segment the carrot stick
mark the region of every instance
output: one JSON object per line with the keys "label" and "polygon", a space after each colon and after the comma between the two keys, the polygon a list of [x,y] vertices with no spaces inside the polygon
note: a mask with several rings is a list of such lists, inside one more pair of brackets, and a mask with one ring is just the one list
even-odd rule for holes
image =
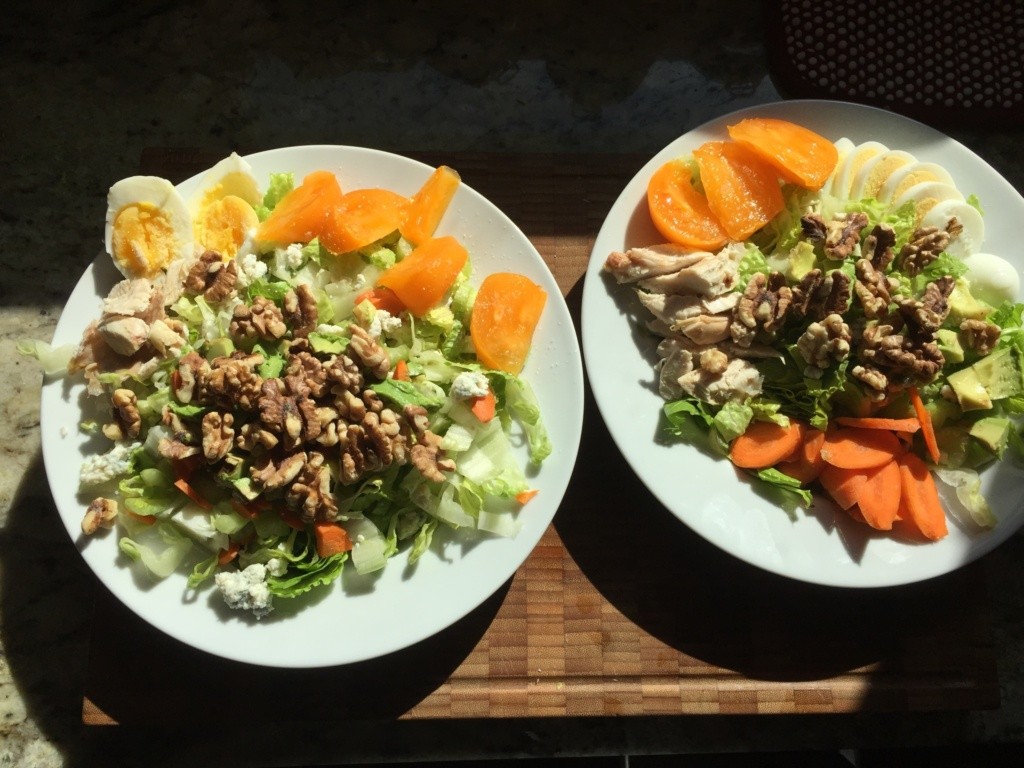
{"label": "carrot stick", "polygon": [[834,420],[840,425],[865,429],[878,429],[896,432],[911,433],[917,432],[921,427],[920,421],[916,418],[908,418],[900,419],[873,417],[839,417]]}
{"label": "carrot stick", "polygon": [[279,513],[281,520],[290,527],[300,531],[305,530],[305,525],[300,516],[292,510],[281,510]]}
{"label": "carrot stick", "polygon": [[948,531],[945,515],[932,475],[924,461],[912,453],[906,453],[898,459],[901,482],[902,511],[907,515],[907,521],[924,536],[931,540],[937,540],[947,535]]}
{"label": "carrot stick", "polygon": [[804,425],[794,420],[790,420],[789,426],[784,427],[770,421],[754,421],[749,424],[745,432],[733,440],[729,453],[731,459],[736,466],[749,469],[764,469],[770,467],[787,458],[800,446],[803,437]]}
{"label": "carrot stick", "polygon": [[222,566],[226,565],[235,559],[240,552],[241,546],[238,542],[230,542],[228,548],[220,550],[218,557],[218,564]]}
{"label": "carrot stick", "polygon": [[349,551],[354,547],[346,530],[336,523],[320,522],[314,524],[314,532],[316,540],[318,556],[326,558],[336,554]]}
{"label": "carrot stick", "polygon": [[822,458],[831,465],[846,469],[869,469],[882,466],[904,451],[897,437],[891,432],[874,429],[862,429],[851,427],[844,427],[827,433],[821,452]]}
{"label": "carrot stick", "polygon": [[529,489],[516,494],[515,499],[520,505],[524,505],[535,497],[539,493],[539,489]]}
{"label": "carrot stick", "polygon": [[487,423],[495,416],[496,410],[496,399],[493,391],[488,390],[486,394],[472,398],[470,407],[471,411],[481,423]]}
{"label": "carrot stick", "polygon": [[212,509],[212,504],[200,495],[189,483],[184,477],[179,477],[174,480],[174,486],[198,506],[204,510],[208,510]]}
{"label": "carrot stick", "polygon": [[804,483],[809,483],[817,478],[825,465],[825,463],[820,454],[821,448],[824,443],[825,435],[823,431],[808,427],[804,430],[804,437],[802,442],[794,452],[776,466],[778,470]]}
{"label": "carrot stick", "polygon": [[869,470],[858,496],[858,507],[867,524],[878,530],[891,530],[899,510],[901,479],[898,462],[894,460],[876,469]]}
{"label": "carrot stick", "polygon": [[935,463],[940,462],[940,453],[933,424],[930,415],[925,406],[916,387],[909,387],[909,393],[910,399],[921,426],[922,435],[930,458]]}

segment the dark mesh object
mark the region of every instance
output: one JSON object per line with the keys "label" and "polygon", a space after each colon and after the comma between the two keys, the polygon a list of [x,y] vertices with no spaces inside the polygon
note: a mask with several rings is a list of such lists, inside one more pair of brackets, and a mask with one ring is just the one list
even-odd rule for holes
{"label": "dark mesh object", "polygon": [[860,0],[765,0],[766,47],[772,78],[780,92],[788,98],[830,98],[877,106],[933,124],[1003,127],[1024,124],[1024,3],[1019,0],[907,0],[879,2]]}

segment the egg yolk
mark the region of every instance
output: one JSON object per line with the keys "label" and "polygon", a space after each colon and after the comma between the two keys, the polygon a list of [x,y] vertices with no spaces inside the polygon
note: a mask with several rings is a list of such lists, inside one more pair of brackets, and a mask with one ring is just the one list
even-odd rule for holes
{"label": "egg yolk", "polygon": [[197,242],[205,249],[215,251],[225,258],[234,258],[250,232],[258,226],[258,217],[251,205],[239,197],[232,195],[228,195],[205,203],[194,219],[194,235]]}
{"label": "egg yolk", "polygon": [[173,225],[165,211],[150,203],[136,203],[120,209],[113,223],[111,241],[112,256],[124,269],[127,273],[139,277],[152,278],[176,257],[178,244]]}

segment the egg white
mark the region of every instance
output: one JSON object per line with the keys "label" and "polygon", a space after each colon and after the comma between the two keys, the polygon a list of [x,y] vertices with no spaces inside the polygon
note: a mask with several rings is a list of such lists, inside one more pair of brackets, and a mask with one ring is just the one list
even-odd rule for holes
{"label": "egg white", "polygon": [[154,277],[175,260],[191,257],[194,248],[191,218],[183,197],[167,179],[151,176],[133,176],[118,181],[108,190],[105,226],[105,248],[119,270],[127,277]]}

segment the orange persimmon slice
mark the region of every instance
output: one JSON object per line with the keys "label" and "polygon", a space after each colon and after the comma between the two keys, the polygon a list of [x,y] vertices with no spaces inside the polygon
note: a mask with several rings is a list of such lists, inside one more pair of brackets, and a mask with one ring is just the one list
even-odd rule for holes
{"label": "orange persimmon slice", "polygon": [[697,148],[694,153],[710,209],[731,239],[744,240],[764,226],[783,209],[784,203],[776,170],[749,149],[731,141],[709,141]]}
{"label": "orange persimmon slice", "polygon": [[429,239],[415,248],[410,254],[383,273],[378,280],[378,285],[393,291],[400,301],[413,315],[421,316],[440,303],[452,286],[469,257],[467,251],[453,236]]}
{"label": "orange persimmon slice", "polygon": [[439,165],[413,197],[405,212],[404,220],[400,227],[401,235],[414,244],[422,243],[433,236],[453,197],[460,183],[460,176],[453,168]]}
{"label": "orange persimmon slice", "polygon": [[711,211],[707,199],[692,185],[690,169],[684,161],[678,159],[667,162],[656,171],[648,183],[647,194],[648,207],[653,223],[661,235],[671,242],[699,250],[716,250],[727,242],[729,236]]}
{"label": "orange persimmon slice", "polygon": [[494,273],[485,278],[476,295],[470,319],[470,332],[478,359],[487,367],[515,374],[522,370],[531,345],[534,332],[544,309],[547,296],[545,290],[523,275],[512,273]]}
{"label": "orange persimmon slice", "polygon": [[260,241],[282,244],[307,243],[321,234],[328,218],[333,212],[342,196],[342,191],[334,174],[327,171],[316,171],[306,176],[301,184],[283,197],[265,221],[258,226],[256,238]]}
{"label": "orange persimmon slice", "polygon": [[833,172],[838,161],[838,151],[831,141],[804,127],[785,120],[770,118],[748,118],[728,127],[729,136],[736,142],[751,150],[776,169],[779,175],[788,182],[813,190],[820,189]]}
{"label": "orange persimmon slice", "polygon": [[331,215],[327,218],[320,239],[321,244],[334,254],[346,253],[363,248],[398,230],[404,218],[409,203],[408,199],[390,190],[378,188],[365,188],[351,191],[341,196]]}

